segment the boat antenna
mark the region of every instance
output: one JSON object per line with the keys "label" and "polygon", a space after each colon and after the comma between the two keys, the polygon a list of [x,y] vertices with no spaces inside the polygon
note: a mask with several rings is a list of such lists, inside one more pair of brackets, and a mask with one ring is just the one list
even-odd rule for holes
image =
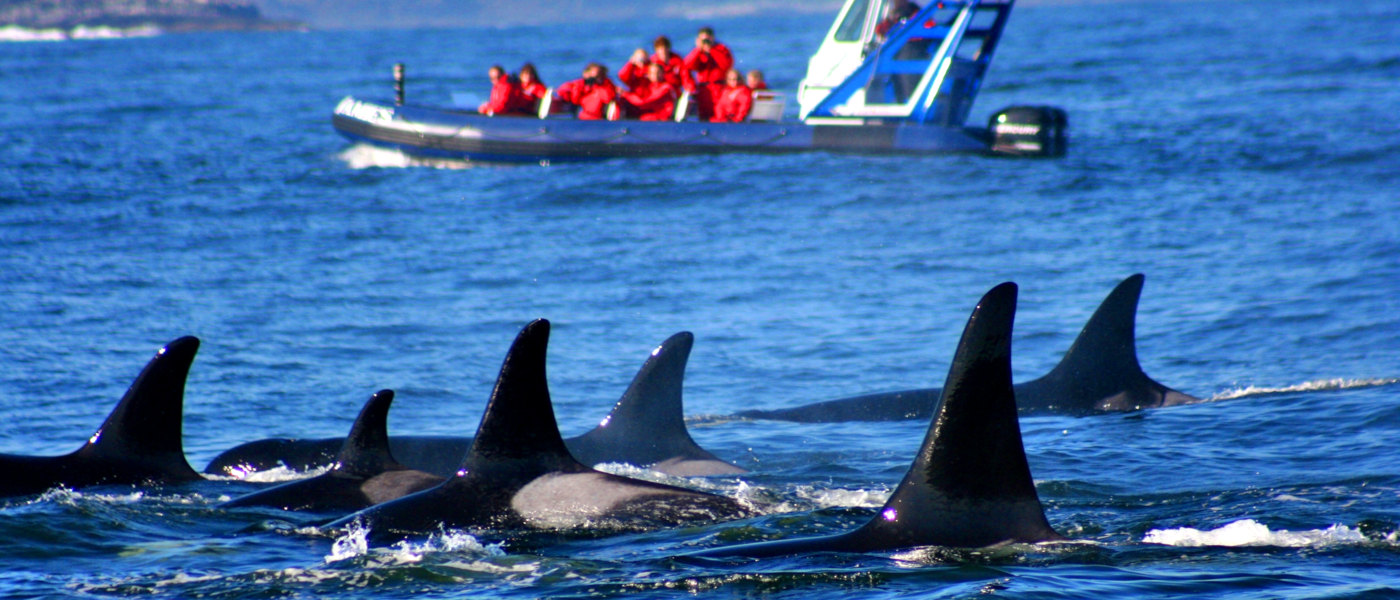
{"label": "boat antenna", "polygon": [[396,106],[403,106],[405,98],[405,65],[402,63],[395,63],[393,70],[394,78],[395,100]]}

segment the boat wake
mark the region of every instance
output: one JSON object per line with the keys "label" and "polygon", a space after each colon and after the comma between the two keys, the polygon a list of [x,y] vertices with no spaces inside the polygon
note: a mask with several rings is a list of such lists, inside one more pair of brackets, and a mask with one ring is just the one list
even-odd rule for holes
{"label": "boat wake", "polygon": [[466,169],[479,166],[467,160],[441,159],[431,159],[422,157],[410,156],[398,150],[379,147],[368,144],[355,144],[338,155],[339,159],[346,163],[352,169],[425,167],[444,169]]}
{"label": "boat wake", "polygon": [[1400,378],[1382,378],[1360,379],[1332,378],[1334,379],[1315,380],[1289,386],[1279,387],[1267,387],[1249,386],[1226,390],[1207,399],[1207,401],[1215,401],[1293,393],[1360,389],[1400,384]]}

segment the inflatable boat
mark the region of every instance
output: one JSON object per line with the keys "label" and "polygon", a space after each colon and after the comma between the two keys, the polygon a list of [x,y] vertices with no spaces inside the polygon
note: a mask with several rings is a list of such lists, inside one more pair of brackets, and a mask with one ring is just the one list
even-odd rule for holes
{"label": "inflatable boat", "polygon": [[891,28],[881,26],[895,0],[847,0],[810,63],[797,92],[798,118],[786,118],[787,95],[768,91],[756,92],[750,117],[742,123],[713,123],[696,120],[687,94],[681,95],[671,121],[579,120],[546,95],[534,116],[489,116],[451,107],[426,106],[404,103],[402,67],[396,66],[396,101],[379,103],[346,96],[333,111],[332,127],[351,141],[399,151],[411,157],[486,162],[548,162],[739,152],[777,153],[816,151],[882,153],[984,153],[1051,158],[1065,153],[1067,124],[1063,110],[1046,106],[1015,106],[995,112],[984,127],[965,124],[1015,0],[951,0],[924,6]]}

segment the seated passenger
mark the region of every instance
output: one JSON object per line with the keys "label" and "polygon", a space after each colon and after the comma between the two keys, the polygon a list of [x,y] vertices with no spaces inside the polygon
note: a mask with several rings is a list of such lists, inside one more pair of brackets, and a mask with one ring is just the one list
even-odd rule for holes
{"label": "seated passenger", "polygon": [[630,89],[634,89],[647,80],[647,67],[650,63],[648,56],[643,49],[637,48],[626,63],[618,73],[619,81]]}
{"label": "seated passenger", "polygon": [[753,91],[767,90],[768,88],[763,73],[759,70],[750,70],[746,75],[746,85]]}
{"label": "seated passenger", "polygon": [[567,82],[559,86],[556,91],[556,97],[560,100],[576,105],[580,108],[577,117],[582,120],[600,120],[606,118],[608,104],[617,98],[617,87],[608,79],[606,67],[596,62],[586,66],[583,72],[583,78]]}
{"label": "seated passenger", "polygon": [[744,83],[738,70],[732,68],[726,73],[725,85],[722,87],[710,122],[742,122],[746,120],[753,105],[753,91]]}
{"label": "seated passenger", "polygon": [[520,69],[518,79],[522,90],[522,94],[528,103],[528,107],[532,108],[536,106],[539,100],[543,98],[548,89],[546,85],[541,81],[535,66],[531,63],[525,63]]}
{"label": "seated passenger", "polygon": [[634,114],[642,121],[663,121],[670,120],[674,113],[676,100],[679,94],[675,86],[666,81],[664,67],[657,63],[649,63],[647,70],[647,79],[641,82],[622,97],[630,108],[629,113]]}
{"label": "seated passenger", "polygon": [[654,52],[651,57],[651,62],[661,64],[664,69],[666,80],[674,86],[677,90],[694,91],[695,85],[686,66],[684,59],[673,52],[671,41],[665,36],[659,36],[653,41]]}
{"label": "seated passenger", "polygon": [[489,100],[479,106],[478,112],[488,115],[524,114],[528,111],[523,110],[524,101],[519,84],[499,65],[494,65],[488,71],[488,76],[493,84]]}
{"label": "seated passenger", "polygon": [[684,59],[686,69],[693,72],[694,87],[693,92],[700,121],[710,121],[715,107],[723,90],[726,73],[734,63],[733,55],[725,45],[716,41],[713,29],[709,27],[701,27],[696,38],[696,48]]}

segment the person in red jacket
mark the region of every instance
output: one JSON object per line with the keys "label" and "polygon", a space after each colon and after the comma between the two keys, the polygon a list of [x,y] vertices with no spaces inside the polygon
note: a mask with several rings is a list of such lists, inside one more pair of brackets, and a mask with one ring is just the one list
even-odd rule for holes
{"label": "person in red jacket", "polygon": [[647,79],[640,83],[622,97],[630,108],[629,113],[634,114],[642,121],[664,121],[672,118],[678,93],[675,87],[665,79],[665,70],[662,65],[654,62],[647,66]]}
{"label": "person in red jacket", "polygon": [[725,83],[719,95],[711,122],[742,122],[746,120],[753,105],[753,90],[745,85],[742,77],[738,70],[730,69],[727,73]]}
{"label": "person in red jacket", "polygon": [[535,66],[531,63],[525,63],[520,69],[518,77],[527,109],[533,109],[544,96],[548,90],[547,86],[541,81]]}
{"label": "person in red jacket", "polygon": [[489,115],[524,114],[522,110],[523,98],[519,84],[499,65],[494,65],[487,71],[492,85],[489,101],[479,106],[478,113]]}
{"label": "person in red jacket", "polygon": [[596,62],[586,66],[583,72],[583,78],[560,85],[555,92],[558,99],[576,105],[580,108],[577,117],[582,120],[598,120],[607,118],[607,106],[617,98],[617,87],[608,79],[606,67]]}
{"label": "person in red jacket", "polygon": [[637,48],[631,56],[626,64],[619,70],[618,75],[619,81],[630,89],[634,89],[647,80],[647,68],[650,63],[649,57],[643,49]]}
{"label": "person in red jacket", "polygon": [[767,85],[762,71],[758,70],[750,70],[746,75],[746,83],[749,88],[755,92],[769,89]]}
{"label": "person in red jacket", "polygon": [[734,63],[733,55],[726,46],[716,41],[713,29],[709,27],[702,27],[697,34],[695,49],[685,58],[685,69],[693,72],[694,88],[693,93],[696,99],[697,113],[702,121],[710,120],[719,97],[723,90],[723,83],[727,72]]}
{"label": "person in red jacket", "polygon": [[651,62],[660,64],[664,67],[665,79],[678,90],[693,91],[695,86],[689,71],[686,67],[685,59],[674,53],[671,42],[665,35],[656,37],[653,43],[654,52],[651,57]]}

